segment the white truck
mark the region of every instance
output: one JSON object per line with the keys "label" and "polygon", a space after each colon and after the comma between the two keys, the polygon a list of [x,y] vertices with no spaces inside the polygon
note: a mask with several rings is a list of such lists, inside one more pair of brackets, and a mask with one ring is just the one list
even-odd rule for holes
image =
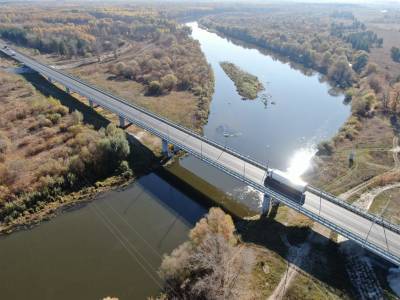
{"label": "white truck", "polygon": [[271,169],[267,171],[267,175],[265,180],[264,185],[278,192],[282,193],[289,198],[300,204],[304,204],[305,198],[305,192],[308,184],[299,178],[292,178],[286,173],[282,171],[275,169]]}

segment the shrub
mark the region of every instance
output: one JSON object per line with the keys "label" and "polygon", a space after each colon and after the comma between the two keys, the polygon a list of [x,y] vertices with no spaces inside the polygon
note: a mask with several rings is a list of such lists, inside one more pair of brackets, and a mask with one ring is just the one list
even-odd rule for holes
{"label": "shrub", "polygon": [[373,63],[369,63],[366,68],[366,75],[371,75],[369,74],[377,73],[378,68],[377,64]]}
{"label": "shrub", "polygon": [[160,95],[162,93],[162,89],[160,83],[157,81],[151,81],[148,88],[148,94],[151,95]]}
{"label": "shrub", "polygon": [[47,117],[53,124],[57,124],[61,118],[61,114],[57,113],[52,113],[47,116]]}
{"label": "shrub", "polygon": [[322,142],[317,146],[318,150],[317,154],[320,155],[332,155],[334,148],[331,142],[325,141]]}
{"label": "shrub", "polygon": [[75,111],[71,113],[72,120],[72,124],[74,125],[78,125],[79,124],[83,121],[83,117],[82,113],[76,110]]}
{"label": "shrub", "polygon": [[391,56],[393,60],[393,61],[398,62],[400,63],[400,48],[396,47],[392,47],[391,50]]}
{"label": "shrub", "polygon": [[8,147],[9,144],[8,139],[7,139],[4,137],[0,137],[0,154],[3,154],[7,151]]}
{"label": "shrub", "polygon": [[126,160],[122,160],[118,168],[117,173],[126,178],[128,178],[132,177],[133,173],[130,167],[129,166],[128,162]]}
{"label": "shrub", "polygon": [[178,81],[178,79],[173,74],[169,74],[163,77],[162,77],[161,81],[161,85],[163,90],[172,90],[176,85]]}
{"label": "shrub", "polygon": [[353,113],[354,113],[360,116],[366,116],[371,109],[373,102],[375,102],[375,95],[372,93],[367,93],[367,94],[361,97],[356,97],[353,101],[352,109]]}
{"label": "shrub", "polygon": [[374,76],[369,79],[369,83],[370,87],[374,90],[375,93],[377,93],[381,92],[382,88],[382,85],[380,81],[377,76]]}

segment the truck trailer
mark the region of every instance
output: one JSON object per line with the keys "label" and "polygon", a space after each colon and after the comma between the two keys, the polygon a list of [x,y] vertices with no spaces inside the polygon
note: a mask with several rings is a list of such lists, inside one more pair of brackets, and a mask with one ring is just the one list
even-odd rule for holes
{"label": "truck trailer", "polygon": [[277,192],[283,193],[286,197],[296,202],[301,205],[303,205],[305,201],[305,192],[308,184],[299,178],[292,178],[286,173],[282,171],[275,169],[269,169],[267,173],[264,183],[265,186],[268,187]]}

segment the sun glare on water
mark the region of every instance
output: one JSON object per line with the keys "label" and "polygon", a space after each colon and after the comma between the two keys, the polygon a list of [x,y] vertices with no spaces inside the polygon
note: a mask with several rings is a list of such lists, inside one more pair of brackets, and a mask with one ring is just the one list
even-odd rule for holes
{"label": "sun glare on water", "polygon": [[300,178],[300,177],[310,166],[312,158],[318,150],[313,146],[312,147],[302,148],[296,151],[292,157],[291,157],[289,166],[287,170],[287,174],[291,177],[295,179]]}

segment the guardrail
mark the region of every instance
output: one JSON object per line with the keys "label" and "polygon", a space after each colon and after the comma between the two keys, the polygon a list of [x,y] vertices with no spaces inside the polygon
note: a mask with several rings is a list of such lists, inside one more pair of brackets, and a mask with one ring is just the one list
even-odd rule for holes
{"label": "guardrail", "polygon": [[308,185],[307,190],[318,196],[322,197],[327,200],[340,206],[361,216],[365,217],[367,219],[388,229],[399,234],[400,234],[400,227],[385,220],[377,216],[367,212],[358,207],[351,204],[327,192],[321,190],[312,186]]}
{"label": "guardrail", "polygon": [[[200,135],[192,130],[175,123],[163,117],[153,113],[137,105],[128,102],[122,98],[116,96],[105,90],[99,88],[79,78],[73,76],[60,70],[56,70],[38,61],[31,59],[19,51],[15,51],[20,55],[28,59],[41,66],[46,70],[58,73],[96,91],[106,95],[111,98],[149,116],[196,138],[202,142],[205,142],[248,163],[252,164],[265,171],[269,170],[265,165],[255,160],[243,155],[228,147],[220,145],[218,143]],[[327,200],[368,219],[373,222],[400,234],[400,227],[393,224],[364,211],[359,208],[344,201],[326,192],[308,185],[307,190]],[[162,134],[141,123],[140,126],[160,137],[171,141],[170,137]],[[255,183],[242,177],[239,178],[239,179],[254,187]],[[133,123],[138,123],[126,115],[118,113],[128,120]],[[179,142],[174,141],[172,143],[185,150],[187,147],[182,146]],[[292,202],[283,201],[287,206],[291,207]],[[112,106],[105,105],[108,110],[113,110]],[[196,157],[195,151],[187,151]],[[229,174],[233,173],[227,169],[223,171]],[[0,49],[3,53],[9,54],[2,49]],[[217,164],[209,162],[209,163],[215,166]],[[305,215],[306,210],[302,211]],[[204,157],[200,158],[205,161]],[[219,165],[218,168],[223,167]]]}

